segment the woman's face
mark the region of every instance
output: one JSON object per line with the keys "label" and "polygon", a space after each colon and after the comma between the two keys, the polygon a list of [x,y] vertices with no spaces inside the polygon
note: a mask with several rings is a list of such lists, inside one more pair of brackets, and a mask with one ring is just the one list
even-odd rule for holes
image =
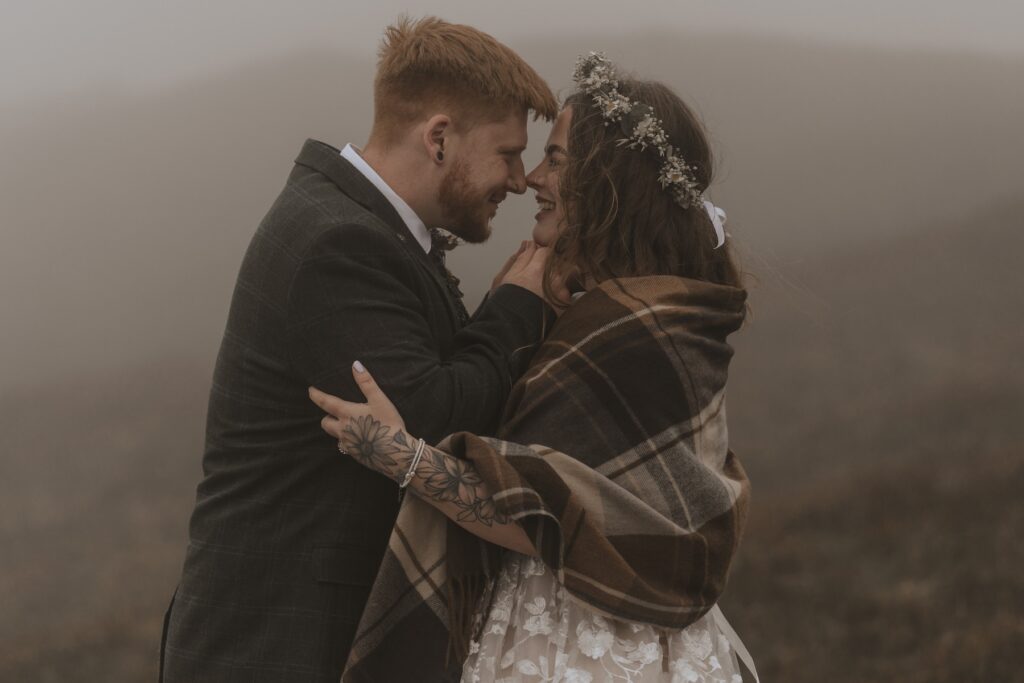
{"label": "woman's face", "polygon": [[536,199],[540,210],[535,217],[536,222],[532,233],[533,241],[542,246],[549,246],[553,244],[563,226],[563,213],[559,191],[559,181],[567,156],[568,134],[572,113],[571,107],[567,106],[560,113],[556,119],[546,143],[544,157],[539,165],[528,174],[526,184],[536,192]]}

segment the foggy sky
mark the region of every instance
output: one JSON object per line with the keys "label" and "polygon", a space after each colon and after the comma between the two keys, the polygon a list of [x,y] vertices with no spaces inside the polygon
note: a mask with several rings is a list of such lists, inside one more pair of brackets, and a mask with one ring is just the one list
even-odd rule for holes
{"label": "foggy sky", "polygon": [[[130,365],[171,354],[212,360],[221,334],[235,272],[255,225],[276,193],[302,139],[314,136],[339,145],[364,142],[369,125],[373,56],[383,28],[400,13],[397,4],[353,9],[319,0],[284,6],[220,2],[207,8],[194,0],[164,6],[97,0],[88,5],[44,0],[9,10],[0,19],[0,283],[0,396],[10,387]],[[708,122],[721,164],[712,197],[728,209],[734,243],[749,251],[749,269],[771,277],[827,251],[969,220],[1023,196],[1019,171],[1024,95],[1018,85],[1024,51],[1006,38],[1019,29],[1024,9],[993,6],[987,14],[950,4],[947,12],[899,1],[884,10],[876,0],[829,14],[811,3],[789,0],[762,7],[750,0],[698,3],[679,0],[598,6],[571,0],[542,8],[538,3],[406,6],[413,15],[431,12],[487,30],[525,56],[556,90],[568,85],[568,67],[579,52],[599,47],[638,73],[678,87]],[[533,199],[522,196],[502,207],[491,243],[454,252],[452,262],[471,303],[478,300],[497,268],[532,226]],[[534,125],[525,162],[535,165],[547,126]],[[781,7],[804,18],[783,21]],[[850,45],[828,44],[840,34]],[[801,40],[768,36],[799,33]]]}
{"label": "foggy sky", "polygon": [[180,0],[171,4],[149,0],[40,0],[30,3],[6,3],[0,27],[0,102],[9,102],[103,84],[160,87],[169,83],[235,67],[253,60],[316,47],[348,47],[361,54],[372,54],[383,27],[403,11],[415,15],[436,14],[452,21],[470,23],[514,45],[517,39],[551,37],[572,33],[640,32],[648,29],[748,33],[917,48],[1024,55],[1024,4],[1016,0],[982,0],[972,3],[950,0],[863,0],[857,3],[814,0],[705,0],[647,0],[631,2],[580,0],[496,2],[449,0],[431,3],[300,0],[288,3],[233,0]]}

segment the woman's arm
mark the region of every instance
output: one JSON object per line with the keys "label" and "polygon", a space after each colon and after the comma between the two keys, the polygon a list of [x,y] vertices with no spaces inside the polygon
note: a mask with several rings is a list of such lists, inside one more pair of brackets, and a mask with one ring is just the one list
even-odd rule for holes
{"label": "woman's arm", "polygon": [[[406,478],[414,459],[419,440],[406,433],[403,419],[366,370],[358,362],[353,365],[353,376],[368,402],[364,404],[347,402],[311,387],[309,392],[312,400],[329,415],[322,420],[322,428],[338,440],[340,450],[364,465],[400,483]],[[523,554],[536,556],[537,552],[522,529],[496,510],[491,494],[471,462],[461,460],[431,446],[425,446],[408,487],[417,495],[471,533],[487,541]]]}

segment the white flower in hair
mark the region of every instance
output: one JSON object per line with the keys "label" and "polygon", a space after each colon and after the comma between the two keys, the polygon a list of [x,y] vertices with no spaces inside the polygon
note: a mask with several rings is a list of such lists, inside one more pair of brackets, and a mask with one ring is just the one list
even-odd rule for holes
{"label": "white flower in hair", "polygon": [[596,100],[598,103],[604,117],[618,122],[629,109],[623,105],[625,104],[622,100],[610,98],[602,98]]}
{"label": "white flower in hair", "polygon": [[684,171],[674,164],[670,164],[663,168],[659,180],[662,186],[665,187],[672,185],[680,185],[685,183],[685,175]]}

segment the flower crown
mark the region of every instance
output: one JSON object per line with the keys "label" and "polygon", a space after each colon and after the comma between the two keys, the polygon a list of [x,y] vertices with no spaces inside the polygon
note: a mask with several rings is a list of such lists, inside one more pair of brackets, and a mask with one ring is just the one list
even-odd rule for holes
{"label": "flower crown", "polygon": [[654,111],[649,105],[629,99],[618,90],[619,83],[613,66],[602,52],[590,52],[587,56],[578,58],[574,71],[574,80],[579,88],[593,99],[602,115],[606,120],[606,124],[619,123],[626,137],[617,142],[631,149],[645,150],[650,146],[657,151],[662,161],[659,177],[660,186],[669,190],[677,203],[685,208],[701,206],[704,199],[695,174],[695,168],[689,165],[677,154]]}

